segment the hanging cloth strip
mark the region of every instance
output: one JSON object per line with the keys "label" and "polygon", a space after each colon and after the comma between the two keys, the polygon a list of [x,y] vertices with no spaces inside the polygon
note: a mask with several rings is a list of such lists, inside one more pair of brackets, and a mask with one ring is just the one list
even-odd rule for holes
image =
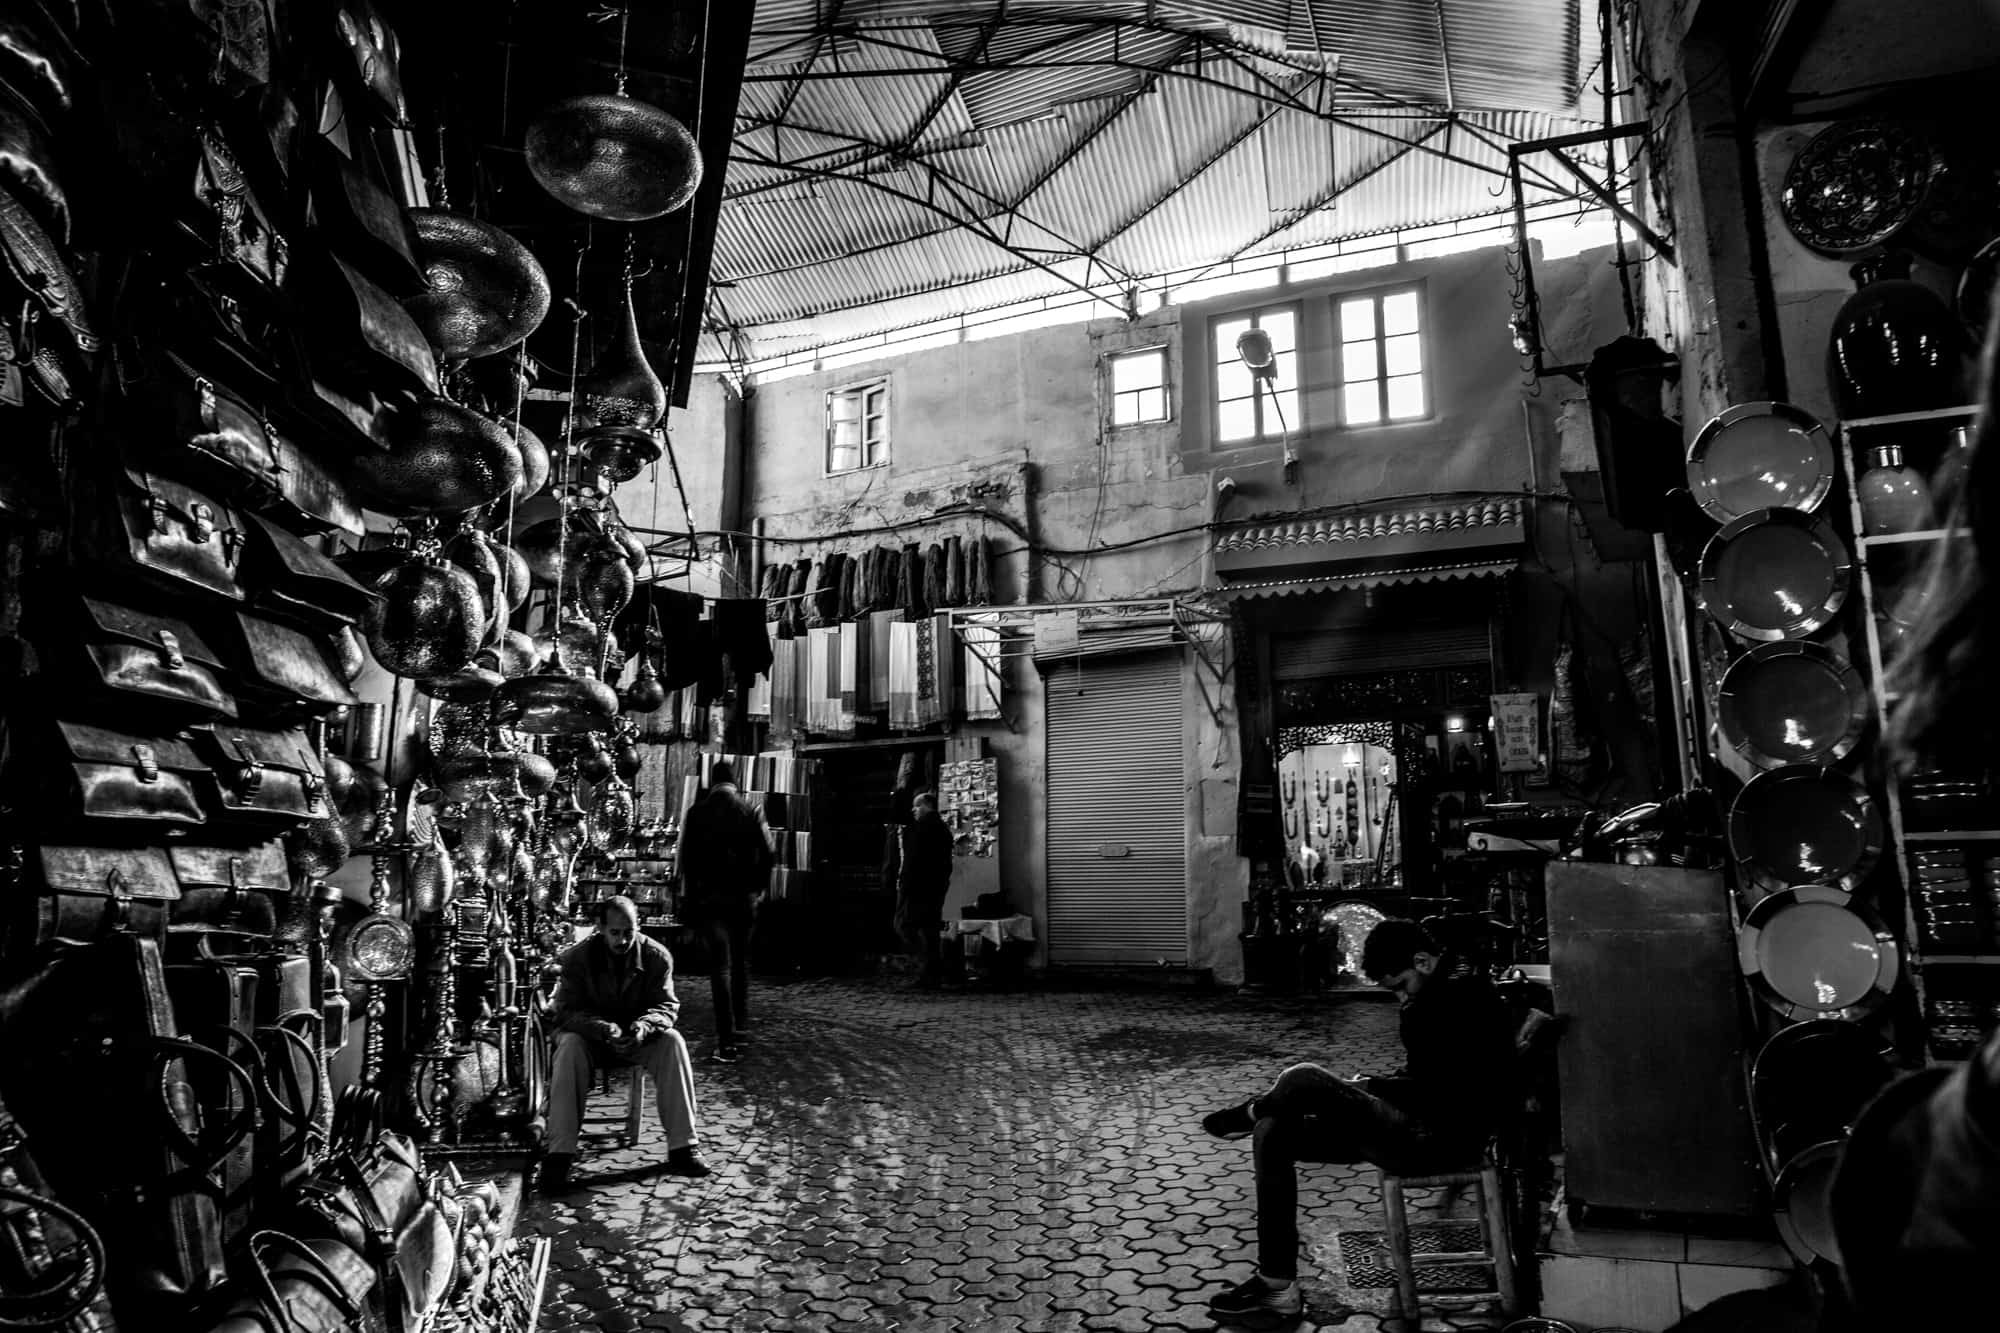
{"label": "hanging cloth strip", "polygon": [[790,586],[791,569],[790,565],[774,565],[766,569],[767,621],[784,633],[787,628],[787,606],[786,597]]}
{"label": "hanging cloth strip", "polygon": [[916,667],[916,696],[913,711],[918,727],[946,721],[952,713],[954,672],[953,651],[955,647],[948,613],[938,613],[917,621]]}
{"label": "hanging cloth strip", "polygon": [[908,617],[912,619],[924,613],[921,601],[922,585],[922,561],[920,547],[914,543],[904,546],[899,566],[897,601]]}
{"label": "hanging cloth strip", "polygon": [[806,618],[814,568],[812,560],[804,557],[794,563],[792,579],[788,592],[792,599],[788,606],[792,632],[795,637],[803,635],[808,627]]}
{"label": "hanging cloth strip", "polygon": [[934,613],[945,605],[945,577],[943,548],[937,543],[932,543],[925,548],[922,559],[923,587],[922,595],[925,615]]}
{"label": "hanging cloth strip", "polygon": [[[746,695],[746,715],[752,718],[771,719],[775,686],[775,669],[768,669],[764,672],[754,677]],[[769,628],[765,643],[768,668],[776,668],[776,634],[774,628]],[[760,626],[760,631],[767,628]]]}
{"label": "hanging cloth strip", "polygon": [[808,653],[806,726],[808,730],[825,733],[837,729],[837,696],[830,695],[829,686],[837,669],[833,659],[833,650],[838,631],[822,626],[811,628],[808,637]]}
{"label": "hanging cloth strip", "polygon": [[968,720],[997,720],[1001,718],[1002,681],[999,669],[1000,631],[993,626],[967,625],[958,631],[964,646],[963,667],[965,715]]}
{"label": "hanging cloth strip", "polygon": [[[642,586],[613,622],[613,633],[618,646],[628,657],[641,655],[646,649],[646,630],[656,622],[662,640],[664,656],[671,662],[678,646],[686,640],[701,617],[704,599],[698,594],[653,585]],[[667,688],[674,688],[674,681],[667,680]]]}
{"label": "hanging cloth strip", "polygon": [[960,607],[965,606],[967,593],[965,560],[962,538],[956,534],[946,539],[944,550],[944,584],[941,606]]}
{"label": "hanging cloth strip", "polygon": [[868,652],[871,626],[865,621],[843,624],[840,628],[840,653],[839,706],[843,731],[854,731],[860,715],[868,711]]}
{"label": "hanging cloth strip", "polygon": [[710,604],[719,650],[728,657],[730,668],[741,682],[768,671],[771,664],[771,649],[766,627],[766,603],[760,598],[717,599]]}
{"label": "hanging cloth strip", "polygon": [[871,711],[878,713],[888,710],[890,696],[891,626],[903,618],[899,610],[877,610],[870,613],[868,624],[870,637],[869,656],[869,700]]}
{"label": "hanging cloth strip", "polygon": [[855,615],[860,567],[859,561],[851,556],[842,560],[840,593],[837,618],[842,622],[851,621]]}
{"label": "hanging cloth strip", "polygon": [[991,544],[988,537],[982,535],[974,539],[968,558],[968,582],[967,599],[969,605],[984,606],[993,604],[991,558]]}
{"label": "hanging cloth strip", "polygon": [[797,700],[798,688],[795,653],[793,649],[794,639],[787,637],[773,638],[774,662],[771,677],[771,700],[770,723],[773,737],[791,735],[797,729]]}
{"label": "hanging cloth strip", "polygon": [[915,622],[897,620],[889,624],[889,726],[898,729],[913,729],[920,725],[916,714],[918,682],[918,647],[919,625]]}

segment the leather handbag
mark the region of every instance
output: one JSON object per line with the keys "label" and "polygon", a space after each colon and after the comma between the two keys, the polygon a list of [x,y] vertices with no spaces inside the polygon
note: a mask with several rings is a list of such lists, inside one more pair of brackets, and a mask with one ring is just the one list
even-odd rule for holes
{"label": "leather handbag", "polygon": [[137,735],[92,724],[59,719],[54,721],[54,742],[68,769],[67,790],[47,813],[147,825],[199,826],[208,820],[200,795],[210,776],[207,766],[186,739],[176,736]]}
{"label": "leather handbag", "polygon": [[239,611],[218,616],[217,640],[225,644],[224,657],[244,713],[266,721],[294,715],[319,715],[359,701],[346,683],[323,638],[264,617]]}
{"label": "leather handbag", "polygon": [[301,1212],[291,1229],[304,1238],[335,1239],[362,1254],[375,1267],[378,1278],[376,1301],[390,1331],[411,1333],[449,1289],[456,1258],[450,1228],[430,1194],[421,1162],[411,1141],[399,1134],[385,1131],[357,1150],[336,1153],[315,1177],[301,1188]]}
{"label": "leather handbag", "polygon": [[242,601],[244,594],[236,579],[246,539],[245,524],[237,511],[188,485],[151,472],[123,468],[112,477],[115,510],[110,534],[95,553],[99,561],[119,573],[133,572],[158,587],[183,595],[194,594],[230,601]]}
{"label": "leather handbag", "polygon": [[258,969],[224,959],[166,965],[165,974],[177,1030],[235,1062],[250,1077],[243,1083],[222,1073],[220,1067],[202,1066],[189,1070],[190,1084],[203,1120],[248,1118],[248,1130],[229,1146],[211,1177],[195,1186],[213,1192],[224,1246],[230,1247],[248,1230],[256,1186],[258,1134],[263,1119],[260,1093],[265,1080],[261,1050],[253,1041]]}
{"label": "leather handbag", "polygon": [[332,1239],[303,1240],[282,1232],[265,1230],[252,1234],[236,1268],[240,1295],[225,1316],[211,1326],[210,1333],[381,1333],[381,1320],[370,1311],[369,1298],[377,1280],[373,1266],[352,1248]]}
{"label": "leather handbag", "polygon": [[390,293],[347,261],[329,253],[300,259],[294,266],[296,302],[317,314],[307,330],[312,379],[329,381],[332,390],[353,395],[394,390],[439,392],[439,379],[433,352],[415,320]]}
{"label": "leather handbag", "polygon": [[169,914],[181,891],[166,851],[158,847],[116,848],[41,845],[30,853],[36,895],[21,900],[31,904],[32,918],[19,938],[38,952],[55,945],[83,946],[121,931],[163,940]]}
{"label": "leather handbag", "polygon": [[379,597],[333,561],[293,534],[253,515],[249,517],[251,604],[260,613],[327,634],[366,621]]}
{"label": "leather handbag", "polygon": [[407,212],[387,191],[366,176],[358,164],[322,139],[311,150],[313,183],[310,198],[310,220],[325,246],[393,295],[407,300],[426,291],[425,271],[415,258],[416,230]]}
{"label": "leather handbag", "polygon": [[332,811],[322,762],[303,729],[261,730],[235,725],[221,724],[191,730],[193,748],[206,759],[213,778],[211,791],[216,819],[241,825],[280,828],[323,817]]}
{"label": "leather handbag", "polygon": [[[101,688],[119,701],[158,710],[163,715],[194,719],[237,717],[236,702],[220,681],[223,662],[204,636],[188,621],[162,613],[141,611],[96,597],[79,597],[76,630],[89,670]],[[59,662],[62,644],[48,643],[44,653]]]}

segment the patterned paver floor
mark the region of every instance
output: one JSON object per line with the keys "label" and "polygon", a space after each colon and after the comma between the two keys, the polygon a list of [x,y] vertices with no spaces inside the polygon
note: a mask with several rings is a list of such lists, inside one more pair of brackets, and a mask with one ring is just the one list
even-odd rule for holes
{"label": "patterned paver floor", "polygon": [[[1206,1311],[1208,1297],[1252,1271],[1254,1220],[1249,1144],[1205,1137],[1199,1116],[1255,1092],[1292,1059],[1316,1058],[1341,1071],[1385,1071],[1400,1063],[1393,1006],[1371,1000],[1315,1001],[1034,984],[1015,992],[910,992],[889,978],[755,985],[755,1029],[740,1064],[705,1063],[711,1033],[705,983],[684,977],[682,1025],[696,1053],[704,1155],[716,1173],[698,1182],[660,1173],[665,1143],[649,1106],[643,1142],[631,1149],[608,1142],[579,1164],[580,1191],[527,1204],[521,1230],[555,1238],[541,1329],[554,1333],[639,1330],[1128,1330],[1232,1328]],[[1372,1169],[1324,1165],[1300,1169],[1306,1315],[1282,1327],[1375,1333],[1379,1315],[1342,1304],[1325,1267],[1337,1230],[1380,1228]],[[623,1087],[595,1098],[592,1115],[619,1115]],[[1494,1326],[1474,1316],[1424,1328]]]}

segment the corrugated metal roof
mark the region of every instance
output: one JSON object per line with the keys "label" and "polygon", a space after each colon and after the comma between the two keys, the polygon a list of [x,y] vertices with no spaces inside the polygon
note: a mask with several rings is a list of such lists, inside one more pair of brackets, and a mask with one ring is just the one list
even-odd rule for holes
{"label": "corrugated metal roof", "polygon": [[[1596,104],[1578,106],[1579,0],[1104,0],[1090,5],[1044,0],[826,0],[761,0],[713,267],[727,291],[729,314],[760,357],[1062,291],[1075,282],[1131,281],[1239,256],[1504,210],[1505,142],[1589,128]],[[1557,197],[1556,190],[1534,189],[1529,203]]]}

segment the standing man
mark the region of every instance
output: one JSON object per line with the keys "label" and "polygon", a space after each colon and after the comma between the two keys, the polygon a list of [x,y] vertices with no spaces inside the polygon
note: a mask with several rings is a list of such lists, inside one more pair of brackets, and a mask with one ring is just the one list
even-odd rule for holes
{"label": "standing man", "polygon": [[942,911],[953,869],[952,849],[954,840],[951,829],[940,816],[936,794],[925,790],[914,797],[912,822],[908,828],[900,866],[895,925],[920,965],[917,988],[934,989],[942,983]]}
{"label": "standing man", "polygon": [[595,1069],[607,1065],[637,1065],[649,1071],[655,1087],[657,1112],[668,1139],[668,1171],[699,1178],[711,1173],[696,1153],[696,1102],[687,1044],[674,1026],[679,1011],[671,955],[662,944],[639,933],[633,900],[619,895],[599,903],[599,930],[559,955],[560,982],[551,1006],[557,1032],[541,1188],[548,1193],[569,1188],[580,1126]]}
{"label": "standing man", "polygon": [[740,797],[732,764],[722,760],[711,766],[708,791],[684,816],[677,852],[677,870],[683,886],[683,907],[691,925],[703,934],[710,954],[710,976],[717,1034],[712,1060],[735,1062],[749,1019],[747,998],[750,942],[757,906],[766,889],[774,862],[771,833],[762,811]]}
{"label": "standing man", "polygon": [[1299,1314],[1303,1304],[1297,1280],[1298,1245],[1296,1162],[1369,1162],[1401,1175],[1455,1169],[1480,1159],[1488,1136],[1508,1123],[1516,1107],[1514,1026],[1502,999],[1483,976],[1454,974],[1437,942],[1415,921],[1392,919],[1376,925],[1363,944],[1362,967],[1369,979],[1395,993],[1401,1006],[1398,1029],[1406,1054],[1406,1070],[1388,1078],[1344,1079],[1317,1064],[1298,1063],[1283,1071],[1269,1090],[1250,1100],[1203,1117],[1204,1130],[1221,1139],[1253,1135],[1259,1271],[1210,1301],[1217,1314]]}

